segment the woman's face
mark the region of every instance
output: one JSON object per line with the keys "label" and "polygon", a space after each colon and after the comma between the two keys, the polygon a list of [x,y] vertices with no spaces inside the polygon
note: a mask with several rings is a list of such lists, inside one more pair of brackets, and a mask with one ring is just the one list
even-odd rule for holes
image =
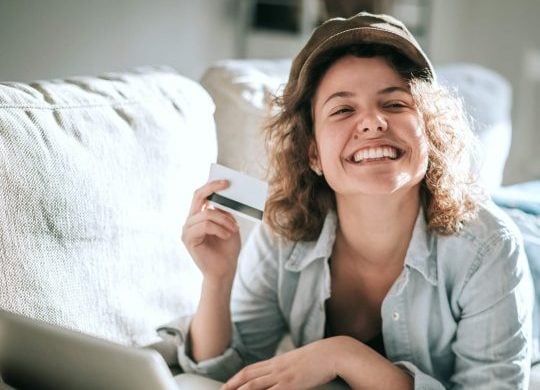
{"label": "woman's face", "polygon": [[407,83],[382,57],[360,58],[353,56],[345,56],[334,63],[324,75],[316,91],[313,101],[313,109],[315,132],[315,142],[310,149],[310,158],[311,164],[321,168],[328,183],[335,192],[337,197],[358,194],[390,194],[419,187],[421,181],[425,175],[428,161],[428,145],[421,121]]}

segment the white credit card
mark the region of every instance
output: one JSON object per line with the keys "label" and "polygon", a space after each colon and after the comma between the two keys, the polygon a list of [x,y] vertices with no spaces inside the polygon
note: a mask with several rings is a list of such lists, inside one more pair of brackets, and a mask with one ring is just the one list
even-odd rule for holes
{"label": "white credit card", "polygon": [[242,217],[257,221],[262,220],[265,205],[268,193],[268,184],[256,178],[234,170],[225,166],[213,163],[210,168],[209,181],[227,179],[230,185],[227,189],[216,192],[210,195],[208,199],[214,206],[231,212]]}

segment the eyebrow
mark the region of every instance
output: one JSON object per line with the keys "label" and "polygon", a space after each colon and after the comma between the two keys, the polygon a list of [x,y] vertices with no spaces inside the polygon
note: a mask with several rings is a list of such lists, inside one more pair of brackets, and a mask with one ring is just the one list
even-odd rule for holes
{"label": "eyebrow", "polygon": [[323,106],[329,101],[334,98],[341,97],[345,98],[354,96],[355,95],[353,92],[345,91],[340,91],[332,94],[324,101]]}
{"label": "eyebrow", "polygon": [[[382,94],[389,94],[397,91],[406,93],[410,95],[411,94],[409,90],[405,88],[398,86],[390,86],[378,91],[377,94],[381,95]],[[351,97],[355,96],[355,93],[348,91],[339,91],[332,94],[324,101],[323,106],[329,101],[334,98],[340,97],[344,98]]]}
{"label": "eyebrow", "polygon": [[406,93],[410,95],[411,93],[408,89],[398,86],[391,86],[378,91],[378,94],[387,94],[398,91]]}

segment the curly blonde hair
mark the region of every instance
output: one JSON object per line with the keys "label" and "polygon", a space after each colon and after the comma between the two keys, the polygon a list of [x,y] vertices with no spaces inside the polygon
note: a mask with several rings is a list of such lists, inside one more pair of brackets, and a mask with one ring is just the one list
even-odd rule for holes
{"label": "curly blonde hair", "polygon": [[270,193],[265,210],[265,220],[278,235],[293,241],[314,241],[319,235],[327,213],[336,209],[335,194],[323,177],[317,175],[311,170],[308,151],[314,139],[312,108],[312,101],[317,87],[326,70],[338,59],[346,55],[354,55],[358,57],[382,57],[408,82],[416,105],[422,119],[429,145],[428,168],[421,185],[421,199],[429,230],[444,235],[458,233],[464,223],[475,218],[482,192],[471,172],[470,165],[476,143],[460,100],[428,77],[426,72],[394,49],[384,45],[374,44],[360,44],[330,51],[321,55],[318,65],[311,73],[305,90],[290,92],[285,88],[283,95],[274,99],[274,107],[277,113],[265,127],[267,149],[269,160],[269,175]]}

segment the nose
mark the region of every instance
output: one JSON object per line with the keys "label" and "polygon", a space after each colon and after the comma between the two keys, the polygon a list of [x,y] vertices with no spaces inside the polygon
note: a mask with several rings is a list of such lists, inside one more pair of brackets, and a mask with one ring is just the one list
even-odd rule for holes
{"label": "nose", "polygon": [[364,116],[360,119],[357,125],[357,130],[363,133],[366,133],[374,131],[377,132],[382,132],[387,130],[387,124],[386,120],[380,113],[376,112],[366,112]]}

